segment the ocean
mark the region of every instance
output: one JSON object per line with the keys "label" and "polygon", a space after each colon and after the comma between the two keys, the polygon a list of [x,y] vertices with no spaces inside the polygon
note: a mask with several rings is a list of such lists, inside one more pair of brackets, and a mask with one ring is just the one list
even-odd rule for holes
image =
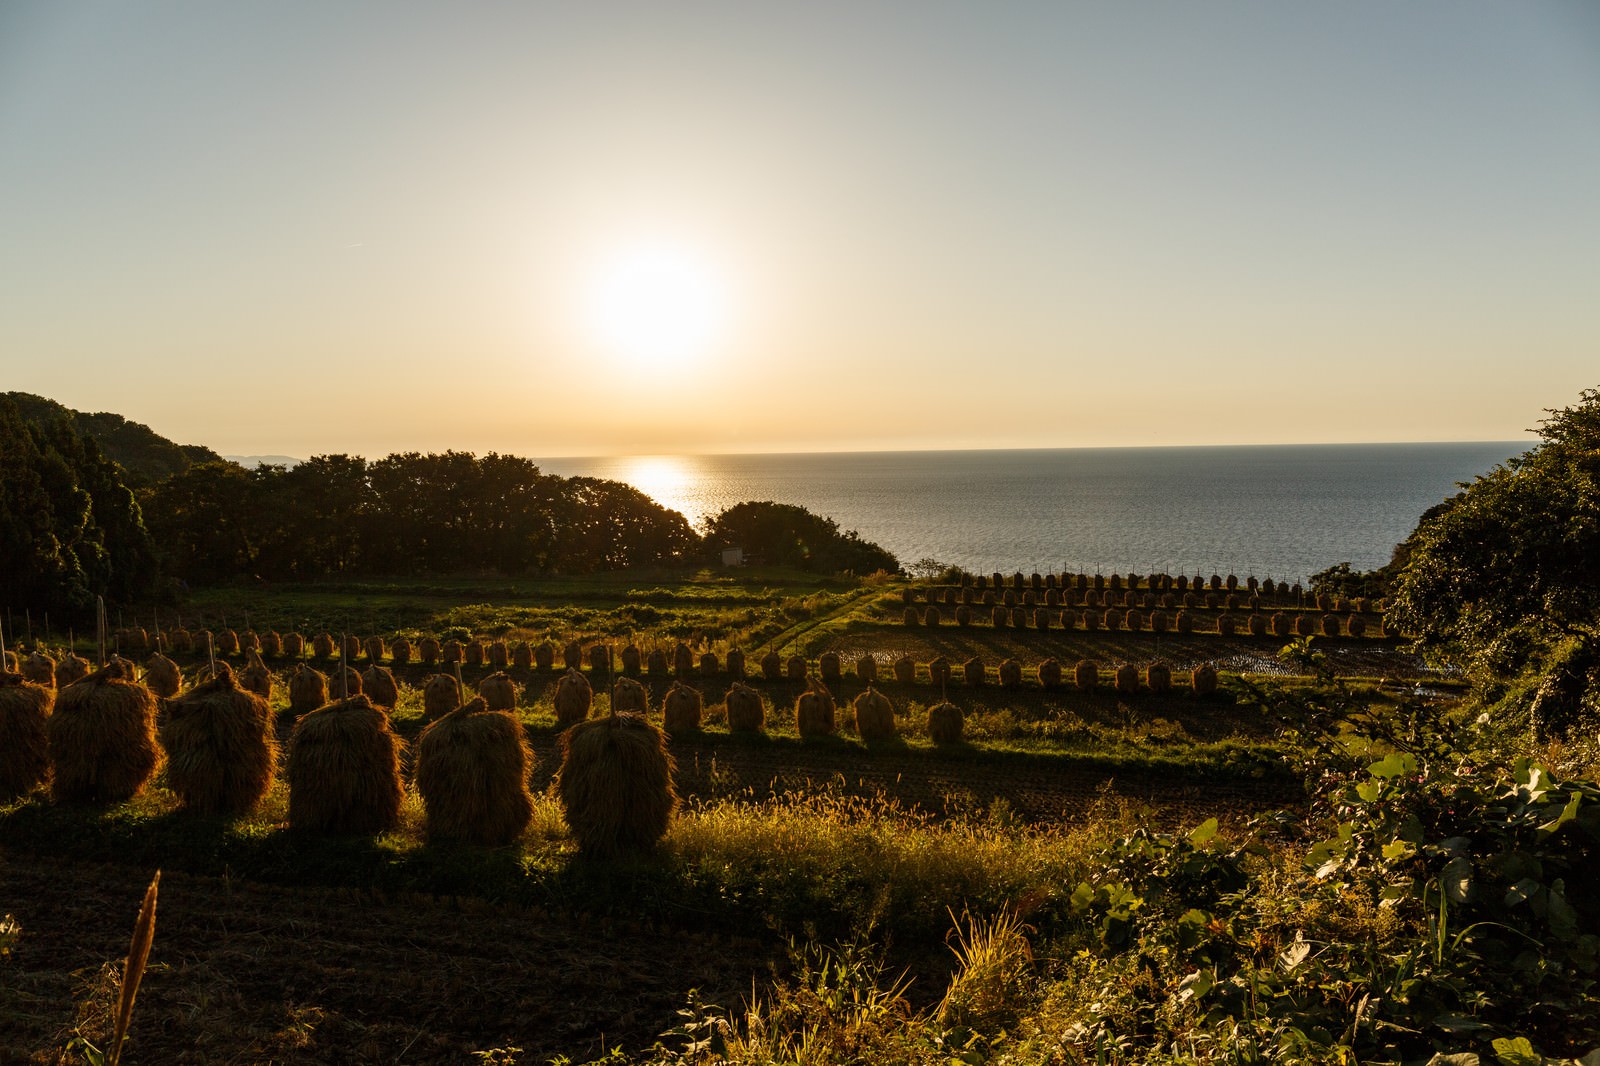
{"label": "ocean", "polygon": [[1439,443],[1003,450],[570,458],[538,460],[545,473],[609,478],[629,483],[698,525],[702,518],[745,500],[768,500],[803,505],[895,553],[904,565],[928,558],[980,572],[1151,572],[1252,575],[1296,582],[1341,561],[1363,570],[1383,565],[1426,509],[1531,445],[1519,442]]}

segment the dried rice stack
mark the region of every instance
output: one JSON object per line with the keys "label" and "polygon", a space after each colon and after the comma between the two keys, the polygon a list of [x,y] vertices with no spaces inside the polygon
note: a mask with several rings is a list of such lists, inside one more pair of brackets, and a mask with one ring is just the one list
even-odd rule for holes
{"label": "dried rice stack", "polygon": [[[272,674],[256,651],[249,652],[247,666],[241,671],[237,682],[238,686],[266,700],[271,699],[272,681]],[[222,675],[222,664],[218,663],[218,677]]]}
{"label": "dried rice stack", "polygon": [[1010,617],[1010,613],[1004,606],[994,606],[991,612],[991,624],[996,627],[1006,627],[1009,623]]}
{"label": "dried rice stack", "polygon": [[692,652],[684,643],[678,643],[675,648],[673,654],[673,667],[675,675],[680,678],[687,678],[692,674],[694,665],[694,657]]}
{"label": "dried rice stack", "polygon": [[1156,662],[1148,665],[1145,672],[1145,683],[1152,693],[1165,693],[1171,689],[1171,670],[1165,663]]}
{"label": "dried rice stack", "polygon": [[490,644],[488,650],[488,661],[491,668],[496,671],[505,671],[510,664],[510,649],[504,640],[497,640]]}
{"label": "dried rice stack", "polygon": [[424,717],[429,720],[435,720],[463,705],[461,687],[453,676],[446,674],[434,674],[425,681],[423,692]]}
{"label": "dried rice stack", "polygon": [[400,637],[393,641],[390,648],[390,656],[393,663],[397,668],[405,666],[411,661],[412,645],[406,638]]}
{"label": "dried rice stack", "polygon": [[916,672],[916,662],[909,656],[902,656],[893,662],[893,671],[895,679],[899,684],[914,684]]}
{"label": "dried rice stack", "polygon": [[303,716],[296,724],[290,739],[286,773],[289,789],[289,823],[291,830],[330,833],[375,834],[397,826],[403,793],[399,767],[401,741],[391,730],[388,717],[364,695],[358,695],[326,705]]}
{"label": "dried rice stack", "polygon": [[533,666],[533,649],[527,641],[519,641],[512,646],[511,653],[513,667],[520,670],[530,670]]}
{"label": "dried rice stack", "polygon": [[374,664],[381,662],[385,658],[386,650],[382,638],[378,636],[369,636],[364,643],[364,647],[367,658]]}
{"label": "dried rice stack", "polygon": [[534,648],[534,660],[536,668],[545,671],[554,669],[555,647],[550,641],[544,641]]}
{"label": "dried rice stack", "polygon": [[741,683],[735,683],[728,693],[725,701],[730,732],[763,732],[766,712],[764,701],[757,691]]}
{"label": "dried rice stack", "polygon": [[776,651],[772,651],[762,658],[760,665],[763,677],[769,681],[779,680],[782,675],[782,662],[781,657]]}
{"label": "dried rice stack", "polygon": [[870,685],[867,690],[856,697],[853,704],[856,732],[864,741],[877,741],[892,739],[896,734],[893,703]]}
{"label": "dried rice stack", "polygon": [[237,633],[230,628],[226,628],[216,637],[216,650],[218,654],[229,655],[237,655],[240,651],[240,641]]}
{"label": "dried rice stack", "polygon": [[478,695],[484,702],[489,711],[514,711],[516,694],[514,682],[504,671],[498,671],[485,676],[478,684]]}
{"label": "dried rice stack", "polygon": [[787,660],[786,669],[788,678],[793,681],[801,681],[806,679],[808,674],[808,663],[803,655],[794,655]]}
{"label": "dried rice stack", "polygon": [[962,743],[964,727],[964,715],[959,707],[949,702],[942,702],[929,708],[927,719],[927,732],[932,742],[941,746]]}
{"label": "dried rice stack", "polygon": [[344,659],[348,662],[354,662],[360,658],[363,652],[363,643],[359,637],[352,635],[345,635],[342,641],[342,650]]}
{"label": "dried rice stack", "polygon": [[1089,691],[1095,689],[1099,682],[1099,673],[1097,665],[1093,660],[1084,659],[1079,661],[1075,666],[1074,681],[1076,688],[1082,691]]}
{"label": "dried rice stack", "polygon": [[1126,695],[1136,694],[1139,690],[1139,678],[1138,671],[1131,663],[1124,663],[1115,670],[1114,681],[1116,692]]}
{"label": "dried rice stack", "polygon": [[665,735],[646,718],[631,713],[613,715],[574,725],[561,735],[562,762],[556,788],[574,838],[583,854],[601,858],[648,853],[667,831],[677,800],[672,781],[674,762],[667,748]]}
{"label": "dried rice stack", "polygon": [[617,679],[611,690],[611,711],[619,713],[624,711],[642,714],[647,714],[649,710],[649,692],[640,682],[624,677]]}
{"label": "dried rice stack", "polygon": [[662,707],[664,729],[671,734],[700,731],[701,725],[703,699],[699,691],[692,687],[675,681],[664,697]]}
{"label": "dried rice stack", "polygon": [[641,671],[643,659],[637,645],[630,644],[623,647],[620,656],[623,671],[631,675],[637,674]]}
{"label": "dried rice stack", "polygon": [[942,657],[937,657],[928,663],[928,670],[932,684],[941,686],[948,685],[951,677],[951,665]]}
{"label": "dried rice stack", "polygon": [[55,688],[56,662],[52,657],[36,650],[20,663],[20,672],[24,679],[32,683],[49,688]]}
{"label": "dried rice stack", "polygon": [[853,667],[854,673],[857,681],[864,684],[869,684],[875,681],[878,675],[877,662],[871,654],[864,654],[856,660]]}
{"label": "dried rice stack", "polygon": [[259,650],[264,657],[280,658],[283,653],[283,641],[281,635],[273,631],[266,634],[261,640]]}
{"label": "dried rice stack", "polygon": [[1016,660],[1008,658],[1001,663],[998,672],[998,680],[1001,685],[1008,688],[1015,688],[1020,686],[1022,682],[1022,668]]}
{"label": "dried rice stack", "polygon": [[473,638],[464,644],[464,655],[466,665],[474,667],[482,667],[486,660],[486,647],[483,641]]}
{"label": "dried rice stack", "polygon": [[931,627],[936,627],[941,624],[942,618],[940,610],[937,607],[929,606],[924,613],[922,622],[924,626]]}
{"label": "dried rice stack", "polygon": [[423,665],[431,667],[439,661],[442,654],[442,646],[436,638],[426,637],[419,642],[418,649],[419,658]]}
{"label": "dried rice stack", "polygon": [[341,699],[352,697],[363,692],[362,674],[353,667],[345,666],[334,671],[330,677],[330,690],[337,690]]}
{"label": "dried rice stack", "polygon": [[963,663],[964,678],[967,685],[974,687],[982,686],[986,680],[986,670],[984,662],[980,657],[974,656]]}
{"label": "dried rice stack", "polygon": [[461,664],[464,660],[464,649],[460,641],[448,640],[442,643],[440,647],[440,661],[445,665],[454,665]]}
{"label": "dried rice stack", "polygon": [[48,724],[55,695],[54,690],[26,681],[20,673],[0,670],[0,802],[9,802],[48,782],[50,768]]}
{"label": "dried rice stack", "polygon": [[336,647],[331,634],[324,632],[318,634],[313,638],[312,647],[313,657],[319,659],[328,659],[333,657]]}
{"label": "dried rice stack", "polygon": [[1042,661],[1037,668],[1037,676],[1041,686],[1048,689],[1057,687],[1061,684],[1063,676],[1061,665],[1053,658]]}
{"label": "dried rice stack", "polygon": [[88,661],[69,651],[56,665],[54,681],[58,689],[86,677],[90,671],[90,665]]}
{"label": "dried rice stack", "polygon": [[699,657],[699,669],[702,677],[715,677],[720,671],[719,659],[714,652],[706,651]]}
{"label": "dried rice stack", "polygon": [[664,649],[659,648],[652,649],[646,658],[646,669],[648,674],[653,677],[666,678],[670,673],[670,662]]}
{"label": "dried rice stack", "polygon": [[160,726],[160,739],[167,756],[166,780],[185,808],[204,815],[236,815],[251,812],[270,790],[278,762],[273,717],[264,697],[239,685],[225,662],[218,664],[216,676],[169,703]]}
{"label": "dried rice stack", "polygon": [[840,656],[834,652],[830,651],[822,653],[819,657],[818,664],[819,672],[823,680],[830,684],[836,684],[842,679],[842,665]]}
{"label": "dried rice stack", "polygon": [[589,681],[574,669],[568,669],[558,683],[553,700],[558,725],[564,728],[587,719],[592,702],[593,694]]}
{"label": "dried rice stack", "polygon": [[725,660],[725,670],[728,675],[736,679],[743,679],[746,674],[746,657],[743,651],[737,648],[728,650]]}
{"label": "dried rice stack", "polygon": [[121,678],[121,665],[108,665],[59,693],[47,727],[52,768],[52,795],[59,801],[109,804],[125,801],[139,794],[155,772],[160,757],[155,734],[156,699],[145,686]]}
{"label": "dried rice stack", "polygon": [[514,844],[532,820],[533,800],[527,782],[535,759],[521,723],[506,710],[493,710],[481,697],[427,725],[417,740],[415,781],[425,809],[425,831],[430,839],[462,841],[492,847]]}
{"label": "dried rice stack", "polygon": [[578,641],[572,640],[562,650],[563,663],[567,670],[576,670],[581,668],[582,658],[582,648]]}
{"label": "dried rice stack", "polygon": [[1218,674],[1215,668],[1209,663],[1202,663],[1194,668],[1191,673],[1191,685],[1193,692],[1196,696],[1206,696],[1216,692],[1218,685]]}
{"label": "dried rice stack", "polygon": [[387,710],[392,710],[397,704],[399,697],[398,687],[392,672],[389,668],[374,663],[361,673],[361,692],[366,694],[374,705]]}
{"label": "dried rice stack", "polygon": [[797,698],[795,709],[797,733],[802,737],[831,735],[835,729],[835,703],[831,694],[820,681],[812,680],[809,688]]}
{"label": "dried rice stack", "polygon": [[171,634],[172,650],[186,654],[193,652],[193,636],[190,631],[181,626]]}
{"label": "dried rice stack", "polygon": [[[291,632],[284,637],[283,644],[283,651],[285,656],[293,658],[300,658],[304,652],[305,644],[303,636],[297,632]],[[190,650],[180,643],[177,650],[184,651]]]}
{"label": "dried rice stack", "polygon": [[182,686],[182,677],[180,669],[174,661],[158,652],[151,655],[146,664],[144,680],[146,685],[157,698],[170,699],[178,695]]}
{"label": "dried rice stack", "polygon": [[301,664],[291,678],[289,686],[289,710],[296,715],[307,713],[327,703],[327,676],[306,664]]}
{"label": "dried rice stack", "polygon": [[920,617],[916,608],[912,606],[906,606],[902,612],[902,624],[909,627],[913,627],[920,624]]}

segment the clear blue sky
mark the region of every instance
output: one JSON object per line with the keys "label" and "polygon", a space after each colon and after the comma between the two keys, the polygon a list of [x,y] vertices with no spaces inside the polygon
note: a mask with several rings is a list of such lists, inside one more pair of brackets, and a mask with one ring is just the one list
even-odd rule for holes
{"label": "clear blue sky", "polygon": [[119,411],[177,439],[232,453],[365,453],[454,447],[530,454],[1511,438],[1600,379],[1600,5],[1584,2],[752,3],[0,2],[0,388],[38,392],[80,409]]}

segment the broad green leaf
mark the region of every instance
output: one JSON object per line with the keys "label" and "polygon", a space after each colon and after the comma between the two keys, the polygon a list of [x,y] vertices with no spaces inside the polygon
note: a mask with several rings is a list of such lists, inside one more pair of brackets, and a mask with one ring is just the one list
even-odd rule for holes
{"label": "broad green leaf", "polygon": [[1505,897],[1505,905],[1509,907],[1525,902],[1534,897],[1542,887],[1539,882],[1531,878],[1523,878],[1510,886]]}
{"label": "broad green leaf", "polygon": [[1543,796],[1550,789],[1548,773],[1541,767],[1532,765],[1528,772],[1528,778],[1524,785],[1530,794],[1530,799],[1537,800]]}
{"label": "broad green leaf", "polygon": [[1578,914],[1564,898],[1564,883],[1559,880],[1553,884],[1548,896],[1548,920],[1552,935],[1563,940],[1569,940],[1577,937],[1580,932]]}
{"label": "broad green leaf", "polygon": [[1094,889],[1086,882],[1081,882],[1072,894],[1069,901],[1073,911],[1081,911],[1087,908],[1095,897]]}
{"label": "broad green leaf", "polygon": [[1577,817],[1583,798],[1582,793],[1574,793],[1559,815],[1551,821],[1540,826],[1539,831],[1546,834],[1553,833],[1566,823],[1573,820]]}
{"label": "broad green leaf", "polygon": [[1403,841],[1393,841],[1383,847],[1382,852],[1384,859],[1391,862],[1410,857],[1415,853],[1415,848],[1410,843]]}
{"label": "broad green leaf", "polygon": [[1467,902],[1470,897],[1473,885],[1473,869],[1470,860],[1463,856],[1457,856],[1449,861],[1441,873],[1441,884],[1451,902],[1459,904]]}
{"label": "broad green leaf", "polygon": [[1434,1024],[1445,1031],[1457,1033],[1476,1031],[1491,1028],[1487,1024],[1471,1017],[1451,1014],[1441,1014],[1434,1019]]}
{"label": "broad green leaf", "polygon": [[1356,793],[1361,800],[1369,803],[1374,802],[1382,795],[1384,788],[1383,782],[1376,780],[1359,783],[1356,787]]}
{"label": "broad green leaf", "polygon": [[1213,817],[1208,819],[1189,834],[1188,841],[1193,847],[1200,847],[1217,835],[1218,831],[1218,819]]}
{"label": "broad green leaf", "polygon": [[1214,987],[1214,982],[1209,972],[1201,970],[1187,976],[1179,984],[1179,1000],[1202,997]]}
{"label": "broad green leaf", "polygon": [[1497,1058],[1503,1066],[1543,1066],[1545,1061],[1543,1056],[1534,1050],[1531,1044],[1525,1037],[1499,1038],[1492,1041],[1492,1046]]}
{"label": "broad green leaf", "polygon": [[1291,973],[1309,956],[1311,945],[1303,940],[1297,940],[1282,952],[1279,957],[1279,965],[1285,973]]}
{"label": "broad green leaf", "polygon": [[1367,770],[1372,776],[1385,779],[1389,779],[1414,773],[1416,769],[1416,762],[1414,757],[1407,753],[1393,753],[1381,760],[1370,765]]}
{"label": "broad green leaf", "polygon": [[1437,1053],[1427,1062],[1426,1066],[1480,1066],[1480,1057],[1475,1053],[1469,1052],[1451,1054]]}

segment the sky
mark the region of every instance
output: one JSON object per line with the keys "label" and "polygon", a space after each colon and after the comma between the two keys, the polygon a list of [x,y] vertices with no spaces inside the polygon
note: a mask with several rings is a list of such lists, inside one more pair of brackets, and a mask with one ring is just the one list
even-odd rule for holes
{"label": "sky", "polygon": [[1600,4],[1469,0],[1034,2],[534,2],[0,0],[0,387],[126,415],[176,440],[239,455],[461,450],[540,456],[840,450],[1511,439],[1600,381]]}

